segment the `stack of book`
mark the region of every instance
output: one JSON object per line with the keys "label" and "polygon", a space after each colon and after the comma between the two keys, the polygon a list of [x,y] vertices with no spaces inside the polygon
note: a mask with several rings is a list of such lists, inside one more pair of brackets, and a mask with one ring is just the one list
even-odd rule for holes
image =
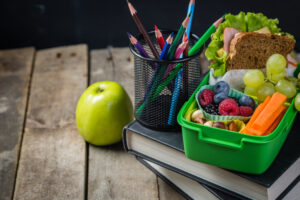
{"label": "stack of book", "polygon": [[267,171],[260,175],[252,175],[224,169],[211,165],[191,160],[185,156],[181,132],[166,132],[156,131],[145,127],[136,121],[133,122],[123,129],[123,143],[126,151],[136,156],[139,161],[188,199],[257,199],[261,200],[270,199],[283,199],[287,200],[294,199],[300,199],[300,152],[299,148],[300,142],[300,117],[297,116],[293,126],[286,140],[277,157]]}

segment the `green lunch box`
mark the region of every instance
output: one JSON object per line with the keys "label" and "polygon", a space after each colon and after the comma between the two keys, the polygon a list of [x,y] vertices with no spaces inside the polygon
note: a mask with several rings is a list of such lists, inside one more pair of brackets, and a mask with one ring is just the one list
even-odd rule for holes
{"label": "green lunch box", "polygon": [[189,158],[193,160],[210,164],[220,167],[232,170],[253,174],[260,174],[266,171],[274,160],[282,146],[291,128],[297,113],[297,112],[293,105],[294,99],[292,102],[277,128],[270,134],[266,136],[255,136],[231,131],[207,126],[188,121],[184,117],[186,112],[198,107],[195,98],[196,92],[203,86],[208,84],[209,74],[207,74],[188,101],[182,107],[177,117],[177,121],[182,126],[182,131],[185,155]]}

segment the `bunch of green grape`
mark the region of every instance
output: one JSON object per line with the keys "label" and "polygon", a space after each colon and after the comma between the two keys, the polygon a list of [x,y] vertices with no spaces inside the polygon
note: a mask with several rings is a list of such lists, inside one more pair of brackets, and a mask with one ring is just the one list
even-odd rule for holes
{"label": "bunch of green grape", "polygon": [[244,92],[246,94],[252,96],[256,96],[259,101],[264,101],[267,96],[270,96],[277,91],[285,95],[288,99],[292,98],[296,95],[297,91],[297,86],[299,83],[299,79],[292,77],[286,77],[286,73],[285,68],[287,63],[285,57],[279,54],[274,54],[269,57],[266,64],[267,72],[267,79],[265,79],[263,72],[257,69],[251,70],[245,73],[243,79],[246,86]]}

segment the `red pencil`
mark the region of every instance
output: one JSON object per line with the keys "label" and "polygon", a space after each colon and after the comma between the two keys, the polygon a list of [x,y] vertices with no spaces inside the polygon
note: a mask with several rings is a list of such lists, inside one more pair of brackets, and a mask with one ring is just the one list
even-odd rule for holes
{"label": "red pencil", "polygon": [[157,42],[160,47],[161,51],[163,49],[165,42],[163,36],[161,32],[156,25],[154,25],[155,29],[155,34]]}

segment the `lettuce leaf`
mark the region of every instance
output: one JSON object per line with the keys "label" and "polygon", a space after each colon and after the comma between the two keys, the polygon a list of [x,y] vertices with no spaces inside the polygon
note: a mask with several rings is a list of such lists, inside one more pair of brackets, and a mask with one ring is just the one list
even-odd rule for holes
{"label": "lettuce leaf", "polygon": [[264,27],[268,27],[272,34],[273,33],[280,33],[281,29],[276,26],[279,24],[279,20],[277,19],[269,19],[261,13],[252,13],[248,12],[246,16],[247,26],[247,32],[252,32],[260,29]]}
{"label": "lettuce leaf", "polygon": [[240,30],[244,32],[251,32],[255,31],[264,27],[268,27],[272,33],[278,33],[282,35],[286,35],[292,38],[294,37],[287,33],[283,33],[279,27],[277,27],[278,23],[279,23],[278,19],[269,19],[261,13],[254,13],[248,12],[246,15],[244,12],[240,12],[240,13],[236,15],[228,14],[225,17],[225,21],[219,25],[216,31],[213,35],[210,43],[205,53],[208,60],[212,61],[212,64],[208,67],[214,69],[214,76],[223,76],[226,72],[226,59],[227,55],[224,54],[222,57],[219,57],[217,53],[218,50],[223,47],[223,32],[226,27],[232,27],[236,29]]}

